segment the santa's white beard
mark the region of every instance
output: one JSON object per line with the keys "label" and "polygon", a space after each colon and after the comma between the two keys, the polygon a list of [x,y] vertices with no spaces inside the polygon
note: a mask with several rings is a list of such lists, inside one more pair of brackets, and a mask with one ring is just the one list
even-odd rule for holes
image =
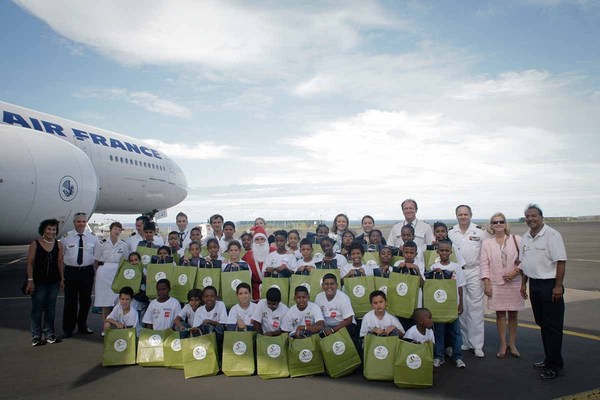
{"label": "santa's white beard", "polygon": [[264,262],[264,261],[269,253],[269,244],[267,242],[260,244],[254,243],[252,244],[252,248],[253,256],[256,262]]}

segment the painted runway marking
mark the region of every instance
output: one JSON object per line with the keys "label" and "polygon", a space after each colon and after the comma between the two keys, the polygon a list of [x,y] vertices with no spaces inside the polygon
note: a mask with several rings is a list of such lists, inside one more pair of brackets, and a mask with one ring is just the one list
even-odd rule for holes
{"label": "painted runway marking", "polygon": [[597,388],[592,390],[584,392],[574,394],[561,397],[557,400],[581,400],[585,399],[587,400],[600,399],[600,388]]}
{"label": "painted runway marking", "polygon": [[[579,337],[592,340],[600,341],[600,336],[568,330],[563,330],[563,334],[573,336]],[[518,323],[519,328],[520,327],[537,330],[540,330],[540,327],[536,325],[527,323],[521,323],[522,322]],[[489,322],[496,323],[496,320],[491,318],[484,318],[485,321]]]}
{"label": "painted runway marking", "polygon": [[2,268],[19,262],[27,258],[28,257],[24,256],[23,257],[16,259],[0,266],[0,268]]}
{"label": "painted runway marking", "polygon": [[600,263],[600,260],[596,260],[580,259],[571,259],[572,261],[589,262],[596,263]]}

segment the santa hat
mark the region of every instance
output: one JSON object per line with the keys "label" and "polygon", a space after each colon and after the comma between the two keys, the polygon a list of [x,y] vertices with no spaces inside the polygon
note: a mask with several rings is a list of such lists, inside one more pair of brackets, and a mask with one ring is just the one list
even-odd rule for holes
{"label": "santa hat", "polygon": [[263,226],[256,226],[252,228],[253,234],[253,239],[257,239],[256,238],[261,236],[267,239],[267,236],[266,231]]}

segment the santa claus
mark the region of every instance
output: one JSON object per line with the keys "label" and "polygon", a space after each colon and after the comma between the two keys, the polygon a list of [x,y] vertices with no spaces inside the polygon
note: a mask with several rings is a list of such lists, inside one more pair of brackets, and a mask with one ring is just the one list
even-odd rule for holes
{"label": "santa claus", "polygon": [[267,240],[267,235],[263,226],[256,226],[252,228],[253,234],[253,238],[252,249],[246,253],[242,259],[247,262],[250,268],[252,276],[251,279],[253,300],[257,301],[261,299],[260,292],[260,287],[264,274],[263,270],[264,266],[264,261],[269,253],[276,250],[275,248],[270,246]]}

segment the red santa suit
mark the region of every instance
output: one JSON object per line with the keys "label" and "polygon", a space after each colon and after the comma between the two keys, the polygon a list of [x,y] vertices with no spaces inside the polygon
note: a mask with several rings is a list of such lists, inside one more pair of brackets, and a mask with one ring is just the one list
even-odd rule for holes
{"label": "red santa suit", "polygon": [[251,272],[252,296],[254,301],[258,301],[261,297],[260,292],[260,286],[264,277],[263,267],[264,269],[264,257],[262,261],[257,261],[254,256],[254,252],[257,248],[258,244],[254,242],[257,237],[264,237],[265,240],[264,245],[268,248],[268,252],[264,253],[265,258],[268,253],[276,250],[277,249],[268,245],[266,232],[262,226],[258,226],[251,229],[254,231],[253,238],[253,249],[246,252],[242,259],[244,261],[248,263]]}

